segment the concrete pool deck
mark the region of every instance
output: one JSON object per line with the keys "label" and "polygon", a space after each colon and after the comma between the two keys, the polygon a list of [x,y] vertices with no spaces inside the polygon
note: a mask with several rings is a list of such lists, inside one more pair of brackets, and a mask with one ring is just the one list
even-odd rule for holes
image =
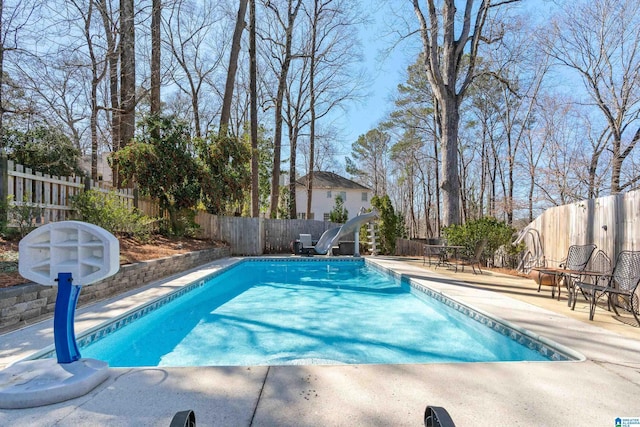
{"label": "concrete pool deck", "polygon": [[[52,405],[27,409],[0,410],[0,425],[59,426],[168,426],[175,412],[193,409],[199,426],[422,426],[425,405],[444,406],[458,426],[614,426],[616,417],[640,417],[640,329],[621,322],[603,308],[598,308],[593,322],[588,321],[588,307],[581,301],[573,312],[567,307],[566,300],[552,300],[548,288],[539,294],[533,280],[489,272],[482,275],[424,268],[417,259],[376,257],[372,259],[384,266],[409,275],[429,287],[581,353],[587,360],[579,362],[523,362],[455,364],[163,368],[111,368],[109,378],[87,395]],[[76,315],[76,334],[207,274],[234,260],[225,259],[193,271],[175,280],[167,280],[79,310]],[[52,321],[46,321],[0,336],[0,369],[53,343]]]}

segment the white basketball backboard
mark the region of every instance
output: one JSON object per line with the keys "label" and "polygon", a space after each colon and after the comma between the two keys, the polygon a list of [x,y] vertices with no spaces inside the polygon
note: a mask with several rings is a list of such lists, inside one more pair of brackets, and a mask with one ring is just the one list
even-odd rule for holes
{"label": "white basketball backboard", "polygon": [[119,241],[110,233],[97,225],[76,221],[61,221],[47,224],[36,229],[23,238],[19,244],[19,272],[24,278],[40,284],[53,286],[57,285],[56,279],[59,273],[71,273],[75,285],[87,285],[115,274],[119,269]]}

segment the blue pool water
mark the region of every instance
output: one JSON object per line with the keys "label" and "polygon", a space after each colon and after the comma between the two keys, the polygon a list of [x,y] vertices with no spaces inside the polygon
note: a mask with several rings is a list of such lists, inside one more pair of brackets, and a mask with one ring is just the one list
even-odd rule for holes
{"label": "blue pool water", "polygon": [[112,367],[158,366],[217,366],[240,365],[406,363],[511,361],[535,361],[550,360],[537,351],[521,344],[431,297],[359,260],[353,261],[322,261],[311,259],[307,261],[270,260],[245,261],[210,279],[206,283],[81,349],[82,356],[107,361]]}

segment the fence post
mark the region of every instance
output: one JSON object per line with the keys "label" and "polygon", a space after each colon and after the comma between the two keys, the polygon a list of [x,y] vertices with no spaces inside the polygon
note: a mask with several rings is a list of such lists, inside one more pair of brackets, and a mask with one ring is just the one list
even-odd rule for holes
{"label": "fence post", "polygon": [[265,251],[266,236],[265,235],[264,217],[260,216],[259,218],[258,216],[258,226],[259,230],[258,235],[258,251],[257,255],[263,255]]}
{"label": "fence post", "polygon": [[8,218],[8,158],[7,154],[2,151],[0,154],[0,228],[7,222]]}
{"label": "fence post", "polygon": [[133,191],[133,206],[135,209],[139,209],[139,193],[137,184],[134,184]]}

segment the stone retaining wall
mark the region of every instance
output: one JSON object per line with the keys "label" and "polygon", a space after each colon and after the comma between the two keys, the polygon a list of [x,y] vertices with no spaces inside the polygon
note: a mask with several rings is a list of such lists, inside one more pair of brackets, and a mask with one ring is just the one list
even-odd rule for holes
{"label": "stone retaining wall", "polygon": [[[77,306],[83,306],[142,286],[163,278],[207,263],[221,258],[230,256],[230,249],[226,247],[203,250],[159,259],[121,266],[119,272],[106,279],[88,286],[83,286]],[[28,283],[7,288],[0,288],[0,333],[8,332],[36,322],[52,316],[54,311],[57,292],[55,287],[44,286],[33,283]]]}

